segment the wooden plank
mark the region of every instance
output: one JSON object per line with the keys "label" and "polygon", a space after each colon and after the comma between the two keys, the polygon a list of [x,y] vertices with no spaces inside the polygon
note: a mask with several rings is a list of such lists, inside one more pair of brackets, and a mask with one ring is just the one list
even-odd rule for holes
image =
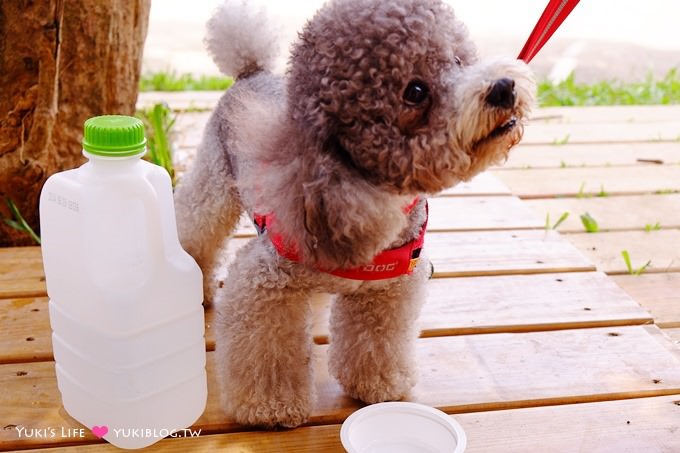
{"label": "wooden plank", "polygon": [[680,118],[680,107],[676,105],[636,105],[634,106],[594,106],[572,107],[545,107],[535,109],[532,114],[532,122],[539,123],[570,124],[581,123],[590,124],[609,123],[648,123],[673,122]]}
{"label": "wooden plank", "polygon": [[[680,394],[680,351],[654,326],[583,329],[521,334],[497,334],[419,339],[416,348],[420,378],[409,399],[440,408],[450,413],[506,409]],[[61,408],[52,362],[31,363],[0,365],[0,406],[7,409],[0,413],[0,426],[51,427],[79,427]],[[318,402],[309,421],[314,424],[338,424],[361,405],[344,395],[336,381],[328,376],[326,360],[326,346],[316,346],[314,351]],[[208,353],[209,396],[207,410],[195,425],[209,433],[232,431],[242,429],[223,415],[217,390],[214,354]],[[59,445],[60,439],[19,439],[16,430],[11,429],[0,430],[0,449]],[[83,441],[94,440],[89,432]]]}
{"label": "wooden plank", "polygon": [[511,230],[507,231],[493,231],[454,233],[432,233],[426,237],[426,251],[434,266],[434,277],[447,277],[558,272],[590,271],[595,269],[590,261],[555,231],[533,230]]}
{"label": "wooden plank", "polygon": [[680,328],[666,328],[668,329],[663,329],[662,331],[680,350]]}
{"label": "wooden plank", "polygon": [[663,165],[649,166],[615,167],[599,168],[575,168],[493,171],[492,173],[506,184],[514,195],[524,198],[538,198],[560,196],[596,195],[603,189],[610,194],[641,194],[672,191],[680,191],[680,166]]}
{"label": "wooden plank", "polygon": [[680,271],[680,248],[676,246],[680,243],[680,230],[661,230],[648,232],[638,231],[570,234],[566,237],[596,264],[598,270],[611,274],[628,274],[627,268],[621,254],[622,250],[628,250],[633,269],[638,269],[651,259],[650,265],[646,268],[645,273],[660,272],[671,272]]}
{"label": "wooden plank", "polygon": [[51,330],[50,326],[47,302],[47,298],[22,298],[0,300],[0,345],[0,363],[10,363],[43,360],[52,360]]}
{"label": "wooden plank", "polygon": [[562,232],[585,232],[580,215],[588,213],[597,221],[601,231],[609,231],[638,229],[642,230],[648,227],[654,227],[657,223],[662,229],[675,228],[680,228],[680,194],[669,194],[667,195],[642,195],[578,198],[556,198],[523,200],[527,207],[532,208],[536,215],[545,221],[546,215],[550,217],[551,224],[555,223],[563,213],[568,212],[570,216],[557,229]]}
{"label": "wooden plank", "polygon": [[518,198],[509,196],[485,197],[437,197],[429,199],[430,218],[428,222],[428,231],[464,231],[521,229],[542,228],[544,224],[542,219],[537,215]]}
{"label": "wooden plank", "polygon": [[468,438],[466,453],[502,453],[535,451],[544,453],[575,452],[603,453],[608,452],[632,452],[669,453],[678,451],[680,423],[680,395],[671,396],[534,408],[456,415],[455,419],[463,426]]}
{"label": "wooden plank", "polygon": [[658,121],[647,123],[634,122],[626,123],[600,123],[595,126],[591,123],[573,123],[567,124],[531,122],[526,126],[522,141],[524,145],[532,144],[585,143],[614,143],[676,141],[680,135],[680,118],[672,121]]}
{"label": "wooden plank", "polygon": [[45,280],[44,276],[34,276],[36,277],[24,278],[20,278],[13,280],[6,280],[0,281],[0,299],[18,298],[27,297],[38,297],[47,295]]}
{"label": "wooden plank", "polygon": [[645,273],[639,276],[631,275],[615,275],[610,278],[624,290],[643,307],[650,312],[654,319],[656,324],[663,328],[680,327],[680,273],[669,273],[649,274]]}
{"label": "wooden plank", "polygon": [[5,248],[0,248],[0,287],[5,287],[4,282],[12,280],[38,277],[39,278],[44,276],[42,263],[42,259],[39,247],[9,247]]}
{"label": "wooden plank", "polygon": [[467,182],[462,182],[451,188],[447,189],[440,193],[440,196],[480,196],[503,195],[511,195],[510,191],[506,185],[498,178],[489,172],[484,172],[479,174]]}
{"label": "wooden plank", "polygon": [[520,145],[511,151],[508,161],[497,168],[504,169],[523,169],[606,166],[656,165],[652,163],[641,162],[637,159],[657,160],[667,164],[674,165],[680,163],[680,142],[651,142],[647,143],[604,143],[595,145],[579,144],[551,145]]}
{"label": "wooden plank", "polygon": [[[428,298],[420,315],[421,337],[505,332],[524,332],[563,329],[643,324],[652,322],[652,317],[603,273],[567,273],[563,274],[548,274],[437,279],[428,282]],[[51,337],[46,298],[0,300],[0,331],[7,333],[0,340],[0,364],[43,360],[52,360]],[[328,342],[328,322],[331,300],[329,295],[316,295],[312,303],[312,331],[316,343],[321,344]],[[213,328],[214,310],[210,307],[206,312],[206,346],[209,351],[214,350],[215,340]],[[27,342],[28,336],[35,339]]]}
{"label": "wooden plank", "polygon": [[[652,317],[603,273],[567,273],[530,275],[475,277],[431,280],[428,284],[428,297],[420,315],[421,337],[506,332],[521,332],[652,323]],[[331,301],[331,297],[320,297],[314,299],[314,319],[312,330],[316,343],[325,343],[328,339],[328,323]]]}
{"label": "wooden plank", "polygon": [[[503,453],[537,451],[549,453],[574,451],[576,444],[582,452],[609,452],[614,451],[668,453],[675,451],[678,443],[677,432],[680,427],[680,403],[678,396],[668,396],[615,401],[472,413],[452,416],[464,429],[467,439],[466,453]],[[340,425],[301,427],[294,430],[267,432],[246,432],[203,436],[196,438],[166,439],[144,450],[150,452],[207,452],[222,451],[230,453],[256,452],[307,453],[344,453],[340,440]],[[79,447],[83,453],[116,451],[115,447],[105,444]],[[43,453],[65,453],[72,450],[68,447],[35,451]]]}

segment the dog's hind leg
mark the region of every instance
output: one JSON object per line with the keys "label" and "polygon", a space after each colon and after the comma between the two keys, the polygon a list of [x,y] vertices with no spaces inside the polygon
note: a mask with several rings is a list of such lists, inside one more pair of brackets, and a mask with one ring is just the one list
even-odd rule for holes
{"label": "dog's hind leg", "polygon": [[415,353],[415,341],[419,333],[416,321],[425,298],[424,286],[429,272],[429,263],[423,259],[412,275],[401,277],[388,283],[368,283],[354,293],[339,295],[334,302],[331,310],[330,325],[329,369],[342,386],[345,392],[352,397],[370,403],[402,399],[408,395],[416,380]]}
{"label": "dog's hind leg", "polygon": [[202,141],[192,168],[181,180],[175,192],[175,204],[179,238],[183,247],[198,263],[204,274],[204,296],[206,301],[210,302],[218,284],[213,273],[220,263],[220,253],[224,247],[226,240],[238,223],[242,210],[240,198],[236,187],[234,174],[218,117],[214,114],[207,124]]}
{"label": "dog's hind leg", "polygon": [[289,268],[278,267],[282,260],[273,249],[265,235],[252,240],[239,251],[230,266],[225,286],[216,293],[215,305],[217,316],[215,321],[217,372],[227,413],[240,423],[249,425],[294,427],[306,421],[314,404],[314,388],[312,374],[312,340],[310,326],[310,289],[304,285],[305,278]]}

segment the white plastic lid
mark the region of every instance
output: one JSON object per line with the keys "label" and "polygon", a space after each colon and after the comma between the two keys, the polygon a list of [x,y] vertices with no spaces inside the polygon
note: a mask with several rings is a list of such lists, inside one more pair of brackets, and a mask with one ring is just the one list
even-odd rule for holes
{"label": "white plastic lid", "polygon": [[351,414],[342,425],[340,435],[342,444],[349,453],[463,453],[466,447],[466,436],[461,426],[451,417],[437,409],[420,404],[408,402],[388,402],[367,406]]}

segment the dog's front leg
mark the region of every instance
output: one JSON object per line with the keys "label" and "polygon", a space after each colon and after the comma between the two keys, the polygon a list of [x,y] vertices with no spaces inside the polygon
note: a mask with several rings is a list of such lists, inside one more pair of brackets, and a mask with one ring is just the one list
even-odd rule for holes
{"label": "dog's front leg", "polygon": [[216,326],[216,352],[218,363],[218,374],[227,412],[239,423],[251,425],[294,427],[306,421],[314,404],[314,389],[312,378],[309,290],[301,287],[299,281],[291,275],[291,270],[278,267],[280,260],[264,236],[253,240],[238,252],[229,272],[225,287],[216,294],[216,307],[218,311]]}
{"label": "dog's front leg", "polygon": [[412,275],[381,283],[367,283],[359,291],[349,294],[339,295],[332,306],[330,324],[329,369],[341,384],[348,395],[368,403],[402,399],[408,395],[416,380],[414,351],[415,341],[419,333],[416,321],[425,298],[424,287],[429,270],[429,263],[424,259]]}

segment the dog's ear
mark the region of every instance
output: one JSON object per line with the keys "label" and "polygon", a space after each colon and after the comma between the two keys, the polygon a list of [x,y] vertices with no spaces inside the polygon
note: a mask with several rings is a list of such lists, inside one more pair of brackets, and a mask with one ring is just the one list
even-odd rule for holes
{"label": "dog's ear", "polygon": [[328,270],[355,267],[369,263],[381,251],[388,247],[407,222],[400,204],[395,202],[391,194],[377,188],[332,148],[332,141],[327,140],[323,147],[306,150],[305,161],[300,174],[302,203],[298,230],[295,235],[304,263]]}
{"label": "dog's ear", "polygon": [[362,253],[359,239],[360,229],[363,224],[360,219],[353,219],[357,214],[357,205],[359,194],[349,188],[347,183],[343,183],[345,170],[338,165],[330,156],[316,156],[315,163],[308,168],[309,172],[302,185],[302,209],[303,231],[300,231],[300,244],[303,260],[318,267],[327,269],[346,268],[371,259],[370,251]]}

